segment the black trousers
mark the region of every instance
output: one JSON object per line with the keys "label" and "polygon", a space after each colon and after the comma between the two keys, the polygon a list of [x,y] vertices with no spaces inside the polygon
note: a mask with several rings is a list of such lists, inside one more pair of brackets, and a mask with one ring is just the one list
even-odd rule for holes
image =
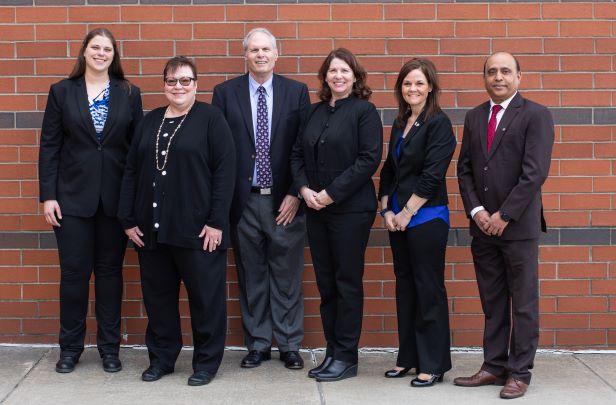
{"label": "black trousers", "polygon": [[178,247],[159,243],[154,250],[140,250],[138,253],[140,265],[142,292],[148,318],[148,325],[146,331],[146,341],[151,365],[171,373],[183,344],[182,340],[179,305],[180,281],[184,282],[188,296],[194,348],[192,364],[194,371],[205,371],[215,376],[223,357],[226,332],[226,250],[207,251]]}
{"label": "black trousers", "polygon": [[307,217],[307,231],[317,284],[321,297],[320,309],[324,333],[327,343],[326,356],[348,362],[357,363],[358,355],[358,346],[361,333],[363,310],[363,290],[364,256],[370,232],[375,216],[375,212],[343,213],[345,214],[308,210]]}
{"label": "black trousers", "polygon": [[538,279],[538,239],[520,240],[501,240],[500,238],[474,237],[471,246],[482,307],[485,315],[484,340],[484,361],[482,368],[495,375],[504,376],[509,375],[528,384],[532,378],[529,369],[532,369],[539,338]]}
{"label": "black trousers", "polygon": [[95,278],[95,311],[97,323],[97,345],[100,355],[109,354],[118,354],[120,343],[122,291],[123,287],[122,268],[127,238],[118,220],[114,217],[105,216],[101,205],[94,216],[86,218],[64,215],[60,227],[54,227],[58,246],[61,272],[60,291],[60,325],[59,342],[62,356],[79,356],[84,348],[90,277],[93,271]]}
{"label": "black trousers", "polygon": [[451,369],[450,336],[447,295],[444,282],[445,254],[448,236],[448,225],[440,219],[435,219],[402,232],[388,232],[393,255],[396,284],[396,297],[399,341],[398,366],[417,369],[426,374],[441,374]]}

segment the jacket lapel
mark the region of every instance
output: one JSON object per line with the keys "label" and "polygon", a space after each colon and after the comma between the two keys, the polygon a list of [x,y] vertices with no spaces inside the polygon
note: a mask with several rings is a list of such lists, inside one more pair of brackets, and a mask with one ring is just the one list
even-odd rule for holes
{"label": "jacket lapel", "polygon": [[273,77],[273,105],[271,129],[270,148],[273,143],[274,139],[280,119],[282,110],[284,106],[283,102],[285,99],[284,89],[281,82],[275,74]]}
{"label": "jacket lapel", "polygon": [[[488,101],[481,106],[481,113],[479,116],[479,134],[481,146],[481,149],[485,159],[487,160],[488,156],[487,145],[487,136],[490,108],[490,102]],[[491,145],[491,149],[493,149],[493,145]]]}
{"label": "jacket lapel", "polygon": [[491,146],[489,156],[488,154],[488,159],[493,155],[495,151],[498,147],[502,139],[506,134],[509,125],[518,113],[522,104],[522,99],[518,92],[511,101],[506,110],[497,127],[494,139]]}
{"label": "jacket lapel", "polygon": [[117,115],[120,108],[122,108],[121,103],[122,98],[121,93],[120,82],[115,79],[110,79],[110,97],[108,110],[108,114],[104,125],[102,139],[102,143],[105,143],[110,136],[110,130],[112,126],[115,121]]}
{"label": "jacket lapel", "polygon": [[85,83],[85,79],[86,78],[82,77],[76,81],[77,87],[76,86],[78,108],[81,114],[83,122],[88,132],[95,142],[98,143],[96,135],[96,131],[90,114],[89,107],[89,103],[87,93],[87,88]]}
{"label": "jacket lapel", "polygon": [[254,130],[252,120],[252,111],[250,101],[250,94],[248,78],[248,74],[245,74],[243,80],[241,80],[236,88],[236,96],[244,122],[248,131],[247,132],[250,136],[250,142],[252,142],[253,146],[255,145],[254,136]]}

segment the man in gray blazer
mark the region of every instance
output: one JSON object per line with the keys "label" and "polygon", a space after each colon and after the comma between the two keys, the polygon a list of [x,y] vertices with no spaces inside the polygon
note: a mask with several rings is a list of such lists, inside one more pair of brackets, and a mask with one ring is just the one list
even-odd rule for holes
{"label": "man in gray blazer", "polygon": [[541,200],[541,187],[548,175],[554,138],[553,120],[547,108],[522,97],[518,92],[522,74],[517,59],[509,53],[497,52],[487,59],[484,66],[484,83],[491,100],[468,112],[465,119],[463,139],[457,170],[460,190],[466,213],[470,219],[471,247],[483,311],[485,315],[484,340],[484,361],[479,372],[469,377],[457,377],[453,384],[470,387],[495,384],[504,386],[500,393],[501,398],[509,399],[523,396],[528,387],[539,335],[538,310],[538,245],[540,233],[546,229]]}
{"label": "man in gray blazer", "polygon": [[310,103],[306,85],[273,73],[278,54],[275,37],[265,28],[255,28],[246,35],[243,44],[248,73],[215,86],[212,103],[222,110],[230,126],[236,146],[237,160],[236,185],[231,210],[231,233],[238,274],[239,294],[245,340],[249,353],[241,362],[241,367],[252,368],[271,358],[272,337],[276,339],[282,360],[288,369],[301,369],[304,365],[299,350],[303,337],[303,299],[302,286],[305,221],[291,176],[289,158],[299,130],[301,112]]}

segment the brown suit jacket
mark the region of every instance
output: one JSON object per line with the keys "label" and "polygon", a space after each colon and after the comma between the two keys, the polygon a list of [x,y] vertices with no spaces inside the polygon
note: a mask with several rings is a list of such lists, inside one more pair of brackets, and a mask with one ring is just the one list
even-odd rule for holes
{"label": "brown suit jacket", "polygon": [[[469,217],[472,209],[481,205],[491,214],[499,210],[508,214],[512,219],[500,237],[505,240],[516,240],[538,238],[541,232],[546,230],[541,199],[541,187],[548,175],[554,138],[554,126],[551,114],[547,108],[524,98],[518,93],[511,101],[499,124],[489,154],[487,150],[487,137],[490,103],[486,102],[468,112],[465,119],[462,145],[457,167],[460,190],[466,212]],[[489,238],[470,219],[470,231],[472,236]]]}

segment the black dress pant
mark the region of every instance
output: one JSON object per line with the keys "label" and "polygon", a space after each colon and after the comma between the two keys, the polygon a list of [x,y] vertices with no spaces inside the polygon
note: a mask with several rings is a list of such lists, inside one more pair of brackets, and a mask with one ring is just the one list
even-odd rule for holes
{"label": "black dress pant", "polygon": [[182,340],[179,305],[180,281],[184,282],[188,296],[194,348],[192,364],[194,371],[206,371],[212,375],[216,374],[223,357],[226,332],[226,250],[217,250],[213,252],[179,247],[159,243],[154,250],[140,250],[138,253],[140,265],[142,292],[148,318],[146,341],[151,365],[171,373],[183,344]]}
{"label": "black dress pant", "polygon": [[331,213],[325,209],[321,211],[307,210],[307,231],[317,284],[321,297],[320,309],[324,333],[327,343],[326,356],[346,362],[357,363],[358,357],[358,346],[361,333],[363,310],[363,288],[364,256],[370,232],[375,216],[375,212],[339,213]]}
{"label": "black dress pant", "polygon": [[402,232],[388,232],[392,249],[396,279],[396,296],[399,342],[397,366],[417,369],[426,374],[441,374],[451,369],[450,336],[447,295],[444,282],[445,254],[448,236],[448,226],[442,219],[435,219],[408,229]]}
{"label": "black dress pant", "polygon": [[503,240],[499,238],[474,237],[471,246],[482,307],[485,315],[484,340],[484,362],[481,368],[495,375],[504,376],[509,375],[528,384],[532,378],[529,369],[532,369],[539,338],[538,279],[538,239],[518,240]]}
{"label": "black dress pant", "polygon": [[59,342],[62,356],[79,356],[84,348],[90,277],[93,271],[95,279],[95,311],[97,323],[97,345],[100,355],[109,354],[118,354],[120,341],[122,289],[123,285],[122,270],[127,238],[118,220],[114,217],[107,217],[100,206],[94,216],[86,218],[64,215],[60,227],[54,227],[58,246],[61,272],[60,291],[60,325]]}

